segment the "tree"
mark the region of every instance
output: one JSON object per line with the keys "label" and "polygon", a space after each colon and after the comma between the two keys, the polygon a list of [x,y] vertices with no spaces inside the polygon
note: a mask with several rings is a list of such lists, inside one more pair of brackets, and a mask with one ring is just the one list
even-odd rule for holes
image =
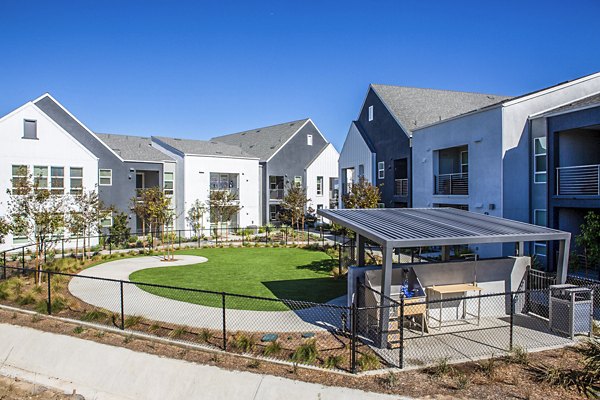
{"label": "tree", "polygon": [[113,216],[113,223],[111,227],[109,227],[109,234],[110,236],[109,241],[117,246],[126,244],[130,236],[130,229],[128,223],[128,215],[123,212],[115,212]]}
{"label": "tree", "polygon": [[[167,227],[172,224],[174,218],[174,214],[171,208],[171,198],[167,196],[161,188],[156,186],[150,188],[142,189],[138,192],[138,196],[131,199],[133,211],[144,221],[144,226],[147,222],[152,236],[154,228],[154,236],[157,237],[160,229],[161,241],[165,245],[165,238],[169,239],[169,243],[172,244],[172,239],[169,235],[165,236]],[[164,257],[167,259],[167,254],[171,248],[168,246],[163,246],[166,252]]]}
{"label": "tree", "polygon": [[84,235],[85,229],[85,223],[83,217],[79,211],[74,208],[71,208],[66,212],[65,225],[70,234],[75,236],[75,257],[79,256],[78,255],[79,243],[79,238]]}
{"label": "tree", "polygon": [[200,241],[203,232],[204,226],[204,216],[208,210],[206,205],[200,201],[201,200],[196,199],[188,211],[186,219],[192,228],[194,232],[194,234],[198,237],[198,241]]}
{"label": "tree", "polygon": [[283,211],[283,216],[290,221],[292,228],[295,224],[298,231],[301,225],[304,230],[304,222],[306,206],[311,200],[307,198],[306,191],[302,186],[289,183],[281,204]]}
{"label": "tree", "polygon": [[4,239],[6,235],[10,232],[10,225],[8,221],[3,217],[0,217],[0,243],[4,243]]}
{"label": "tree", "polygon": [[88,191],[83,190],[81,194],[73,196],[73,200],[75,211],[79,216],[77,217],[83,225],[83,259],[86,259],[86,236],[88,240],[88,246],[91,242],[91,236],[95,233],[99,233],[100,229],[100,221],[108,215],[112,211],[108,210],[105,210],[103,204],[99,198],[98,193],[92,190]]}
{"label": "tree", "polygon": [[600,214],[591,211],[584,217],[584,222],[580,227],[581,233],[576,238],[576,244],[584,249],[585,254],[588,264],[594,266],[600,264]]}
{"label": "tree", "polygon": [[[238,197],[236,193],[225,188],[224,190],[212,190],[209,195],[209,199],[207,203],[209,209],[211,221],[220,224],[222,229],[224,223],[230,222],[233,217],[241,210],[241,208],[238,202]],[[228,233],[226,230],[226,236]]]}
{"label": "tree", "polygon": [[356,184],[352,185],[349,192],[343,197],[343,203],[345,208],[356,209],[377,208],[377,206],[380,201],[380,195],[379,188],[373,185],[362,176],[361,176]]}
{"label": "tree", "polygon": [[[36,282],[41,285],[41,262],[48,246],[53,244],[52,237],[64,227],[66,206],[65,197],[61,194],[54,194],[49,190],[41,185],[41,177],[34,179],[29,174],[27,178],[20,178],[18,182],[13,182],[13,190],[7,190],[9,197],[8,212],[11,222],[11,232],[15,235],[28,237],[36,245],[35,258]],[[27,172],[24,171],[23,176],[27,176]]]}

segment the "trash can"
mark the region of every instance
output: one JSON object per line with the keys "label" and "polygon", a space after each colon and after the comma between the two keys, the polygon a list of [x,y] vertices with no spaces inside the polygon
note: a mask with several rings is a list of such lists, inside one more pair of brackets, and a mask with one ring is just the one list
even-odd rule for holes
{"label": "trash can", "polygon": [[549,320],[550,330],[566,334],[573,340],[575,334],[580,334],[587,333],[591,338],[593,326],[593,293],[592,289],[569,284],[562,284],[558,285],[550,285],[549,290]]}

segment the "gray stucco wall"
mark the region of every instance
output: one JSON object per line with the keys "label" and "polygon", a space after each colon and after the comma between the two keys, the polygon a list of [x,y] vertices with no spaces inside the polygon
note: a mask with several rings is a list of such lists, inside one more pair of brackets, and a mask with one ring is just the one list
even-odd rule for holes
{"label": "gray stucco wall", "polygon": [[[266,163],[261,162],[263,174],[264,174],[262,196],[263,223],[268,223],[269,213],[269,176],[285,176],[286,187],[288,181],[292,183],[295,176],[301,176],[304,188],[307,184],[305,170],[310,161],[312,161],[327,144],[327,142],[321,135],[310,121],[299,131]],[[307,145],[307,135],[311,134],[313,138],[313,142],[312,146]]]}

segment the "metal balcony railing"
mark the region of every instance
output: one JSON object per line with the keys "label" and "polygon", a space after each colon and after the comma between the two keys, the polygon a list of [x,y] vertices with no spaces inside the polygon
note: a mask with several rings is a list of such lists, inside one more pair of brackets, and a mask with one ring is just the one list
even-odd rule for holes
{"label": "metal balcony railing", "polygon": [[407,178],[403,178],[401,179],[395,179],[395,187],[394,194],[398,196],[407,196],[408,194],[408,180]]}
{"label": "metal balcony railing", "polygon": [[468,195],[468,173],[454,173],[452,174],[442,174],[435,176],[435,194],[448,195]]}
{"label": "metal balcony railing", "polygon": [[270,189],[269,192],[269,199],[272,200],[282,200],[284,196],[284,189],[282,188],[277,188],[275,189]]}
{"label": "metal balcony railing", "polygon": [[598,165],[572,166],[568,167],[560,167],[556,168],[556,195],[577,195],[600,196],[600,164]]}

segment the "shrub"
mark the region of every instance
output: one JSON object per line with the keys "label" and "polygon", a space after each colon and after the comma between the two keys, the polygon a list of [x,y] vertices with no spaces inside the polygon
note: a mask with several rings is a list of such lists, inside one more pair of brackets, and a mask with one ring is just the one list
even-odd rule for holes
{"label": "shrub", "polygon": [[37,299],[36,298],[32,292],[27,292],[17,298],[17,303],[21,305],[28,305],[36,303]]}
{"label": "shrub", "polygon": [[449,358],[448,357],[444,357],[442,358],[437,360],[435,364],[431,367],[429,372],[433,374],[433,375],[437,377],[441,377],[446,375],[452,372],[452,368],[448,363]]}
{"label": "shrub", "polygon": [[55,295],[52,299],[51,305],[52,311],[53,313],[57,313],[63,310],[68,307],[68,304],[67,299],[62,296]]}
{"label": "shrub", "polygon": [[508,356],[508,360],[515,363],[524,365],[528,364],[528,353],[526,349],[524,347],[520,346],[514,346],[512,350],[510,352]]}
{"label": "shrub", "polygon": [[360,356],[357,360],[358,366],[359,364],[360,369],[364,371],[377,369],[380,367],[380,363],[379,359],[376,355],[369,353],[365,353]]}
{"label": "shrub", "polygon": [[495,377],[497,366],[497,359],[492,355],[493,356],[479,364],[480,369],[489,379],[493,379]]}
{"label": "shrub", "polygon": [[138,316],[127,316],[124,322],[125,328],[130,328],[135,326],[142,322],[143,318],[144,317]]}
{"label": "shrub", "polygon": [[339,367],[343,362],[343,357],[340,355],[330,355],[325,359],[325,363],[324,363],[326,368],[339,368]]}
{"label": "shrub", "polygon": [[249,368],[256,369],[260,367],[260,360],[256,359],[252,359],[254,360],[250,360],[247,364],[248,369]]}
{"label": "shrub", "polygon": [[237,350],[244,352],[251,352],[254,348],[256,342],[255,338],[251,335],[243,334],[245,333],[238,332],[231,337],[231,347]]}
{"label": "shrub", "polygon": [[393,389],[397,386],[398,382],[398,377],[394,374],[392,372],[388,372],[386,376],[382,378],[381,377],[381,382],[384,387],[389,390]]}
{"label": "shrub", "polygon": [[318,351],[315,338],[308,340],[297,348],[292,355],[292,360],[297,363],[313,363],[317,359],[318,355]]}
{"label": "shrub", "polygon": [[8,299],[10,295],[10,291],[6,282],[2,282],[1,284],[0,282],[0,300],[4,300]]}
{"label": "shrub", "polygon": [[187,327],[183,326],[181,327],[177,327],[177,328],[172,330],[169,334],[169,337],[176,339],[180,337],[187,332]]}
{"label": "shrub", "polygon": [[101,320],[108,318],[107,314],[99,310],[96,310],[96,309],[86,313],[81,319],[82,321],[91,322]]}
{"label": "shrub", "polygon": [[82,326],[78,326],[73,329],[73,333],[78,334],[80,334],[84,332],[84,328]]}
{"label": "shrub", "polygon": [[275,341],[271,341],[267,346],[266,345],[263,351],[264,356],[267,356],[276,355],[280,353],[282,349],[282,347],[279,342]]}
{"label": "shrub", "polygon": [[456,386],[458,390],[462,390],[467,389],[470,384],[471,381],[468,375],[462,372],[458,372]]}
{"label": "shrub", "polygon": [[213,336],[212,332],[209,331],[211,330],[206,329],[202,329],[200,333],[199,334],[199,338],[204,342],[208,342]]}

